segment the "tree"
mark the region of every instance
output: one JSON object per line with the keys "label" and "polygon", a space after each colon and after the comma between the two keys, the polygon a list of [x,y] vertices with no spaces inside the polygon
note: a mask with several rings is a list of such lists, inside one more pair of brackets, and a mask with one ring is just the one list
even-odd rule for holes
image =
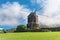
{"label": "tree", "polygon": [[18,25],[16,29],[17,32],[20,32],[21,30],[21,32],[26,30],[26,26],[24,25]]}
{"label": "tree", "polygon": [[6,30],[3,29],[3,32],[6,33]]}

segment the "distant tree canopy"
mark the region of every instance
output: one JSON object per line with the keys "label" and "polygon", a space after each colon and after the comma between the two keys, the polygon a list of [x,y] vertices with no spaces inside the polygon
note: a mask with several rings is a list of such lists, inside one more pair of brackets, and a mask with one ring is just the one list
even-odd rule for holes
{"label": "distant tree canopy", "polygon": [[0,29],[0,33],[6,33],[6,30],[4,29]]}
{"label": "distant tree canopy", "polygon": [[6,33],[6,30],[3,29],[3,32]]}
{"label": "distant tree canopy", "polygon": [[27,27],[24,25],[18,25],[16,29],[17,32],[24,31],[25,31]]}

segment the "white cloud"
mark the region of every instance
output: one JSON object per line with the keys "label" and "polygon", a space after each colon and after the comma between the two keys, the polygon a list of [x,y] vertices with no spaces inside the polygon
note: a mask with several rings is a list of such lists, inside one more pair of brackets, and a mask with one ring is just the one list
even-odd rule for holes
{"label": "white cloud", "polygon": [[20,17],[21,18],[26,20],[27,18],[27,16],[30,12],[30,10],[26,8],[25,9],[25,5],[21,5],[17,2],[13,2],[13,3],[8,2],[6,3],[1,5],[0,10],[0,25],[14,25],[21,24],[18,20],[20,19],[21,21]]}
{"label": "white cloud", "polygon": [[[27,16],[28,16],[28,14],[31,12],[30,10],[24,7],[25,5],[20,5],[18,2],[13,2],[13,3],[7,2],[6,4],[2,4],[2,7],[0,7],[0,25],[16,25],[19,24],[19,21],[18,21],[21,18],[25,19],[25,21],[27,22]],[[44,13],[42,15],[39,15],[39,24],[40,22],[47,25],[52,25],[52,24],[60,24],[60,0],[31,0],[32,4],[35,5],[36,2],[38,5],[44,6],[43,8],[44,8]],[[42,16],[42,15],[46,15],[46,16]],[[47,17],[48,16],[48,17]]]}
{"label": "white cloud", "polygon": [[[44,22],[44,23],[49,24],[60,24],[60,0],[47,0],[48,2],[46,5],[45,10],[43,15],[45,15],[50,16],[48,18],[43,20]],[[49,19],[49,20],[48,21],[48,19]],[[45,21],[45,20],[46,20],[47,21]]]}
{"label": "white cloud", "polygon": [[31,3],[36,6],[37,5],[39,5],[41,7],[45,6],[47,4],[47,0],[31,0]]}
{"label": "white cloud", "polygon": [[[39,22],[47,25],[60,24],[60,0],[31,0],[32,2],[32,3],[36,3],[40,5],[41,6],[43,6],[44,10],[43,12],[45,12],[41,15],[39,15]],[[42,15],[46,15],[47,16],[42,16]],[[36,2],[34,2],[34,1],[35,1]],[[41,3],[42,3],[42,4],[41,5]]]}

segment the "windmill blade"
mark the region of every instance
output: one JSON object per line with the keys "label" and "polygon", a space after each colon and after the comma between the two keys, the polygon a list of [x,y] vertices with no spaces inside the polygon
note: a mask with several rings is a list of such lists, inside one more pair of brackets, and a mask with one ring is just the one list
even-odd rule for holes
{"label": "windmill blade", "polygon": [[45,15],[41,15],[43,16],[50,17],[46,15]]}

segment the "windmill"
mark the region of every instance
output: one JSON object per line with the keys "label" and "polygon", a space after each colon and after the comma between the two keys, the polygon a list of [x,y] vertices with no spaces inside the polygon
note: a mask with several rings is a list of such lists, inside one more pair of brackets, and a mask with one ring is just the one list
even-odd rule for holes
{"label": "windmill", "polygon": [[[46,6],[42,6],[38,8],[34,8],[36,9],[33,11],[31,12],[36,13],[37,11],[41,12],[39,11],[45,7]],[[39,15],[49,18],[49,16],[42,14]],[[35,7],[36,5],[37,0],[35,0]],[[41,26],[42,24],[42,22],[40,21]],[[32,24],[32,26],[33,26],[33,25]]]}
{"label": "windmill", "polygon": [[[44,6],[42,6],[42,7],[38,8],[35,7],[35,10],[31,12],[30,15],[28,15],[28,24],[27,24],[27,28],[31,28],[31,29],[37,29],[39,24],[38,24],[38,18],[36,14],[37,11],[41,10],[42,8],[44,8]],[[48,16],[45,15],[41,15],[41,16],[45,16],[48,17]],[[38,0],[35,0],[35,2]],[[34,20],[36,20],[34,21]],[[36,4],[36,3],[35,3]],[[36,5],[35,5],[36,6]],[[32,16],[33,15],[33,16]],[[31,24],[31,25],[30,25]]]}

